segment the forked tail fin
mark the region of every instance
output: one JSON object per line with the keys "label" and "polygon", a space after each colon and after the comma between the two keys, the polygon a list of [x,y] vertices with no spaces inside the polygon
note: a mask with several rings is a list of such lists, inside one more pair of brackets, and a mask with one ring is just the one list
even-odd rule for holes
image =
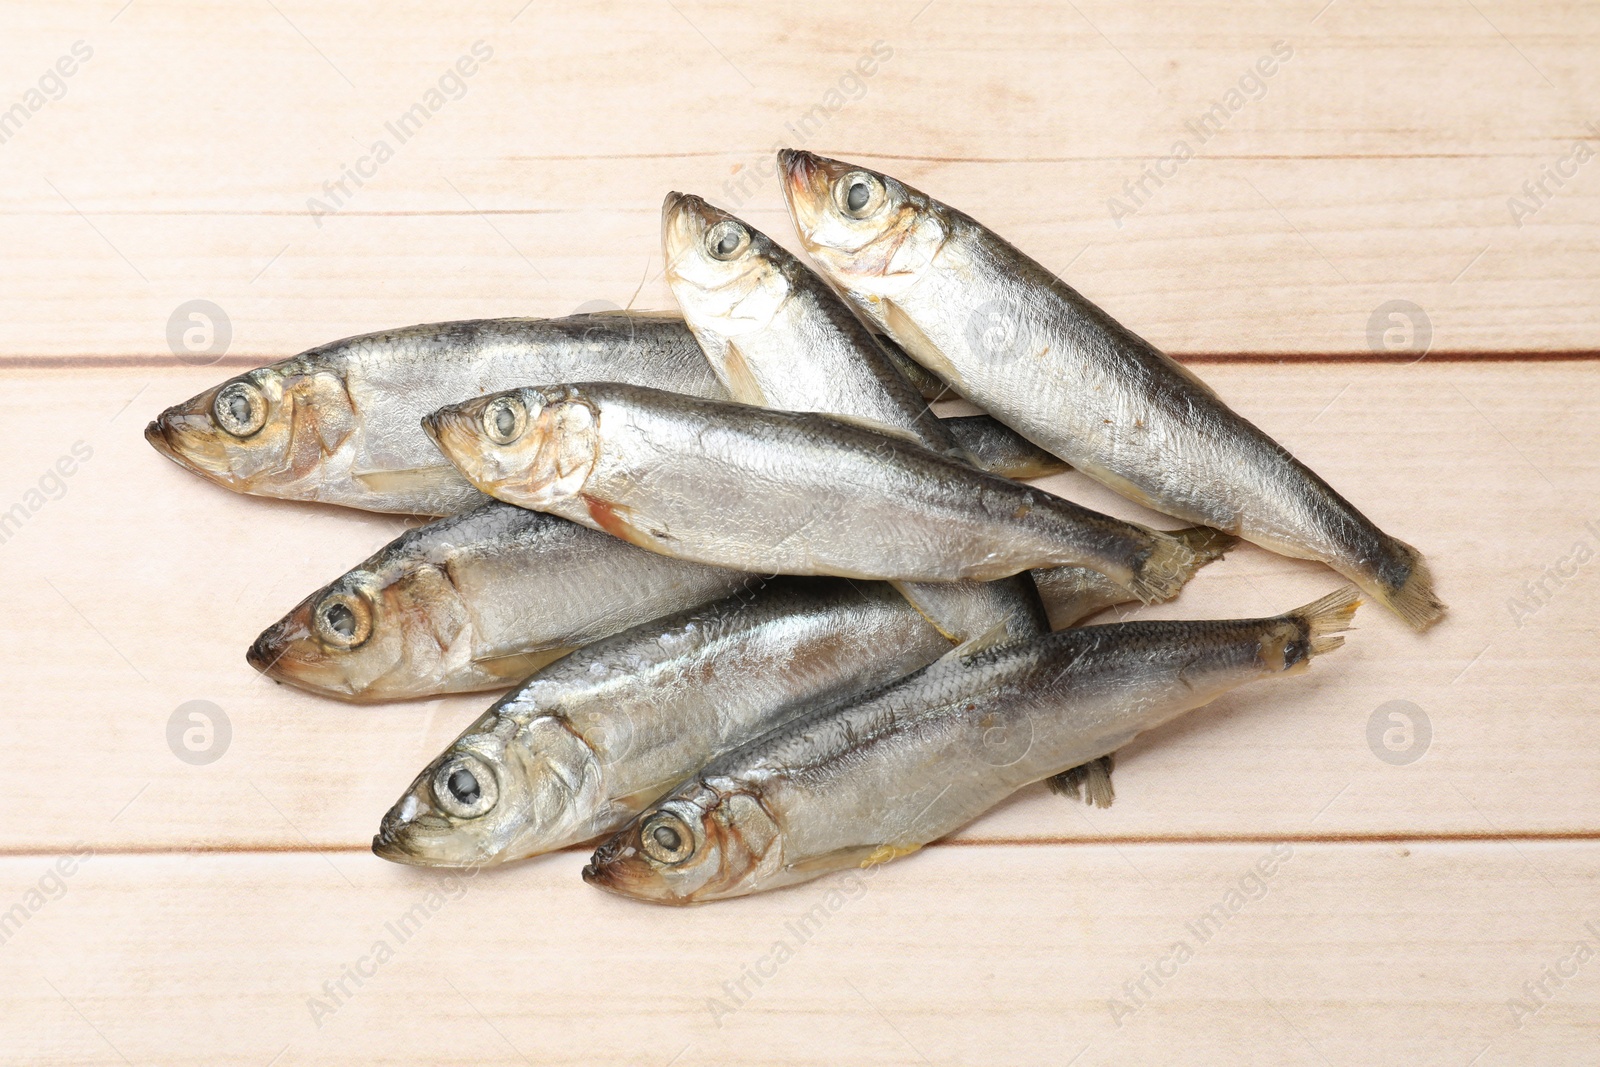
{"label": "forked tail fin", "polygon": [[1418,632],[1426,629],[1441,618],[1445,612],[1445,605],[1435,596],[1431,571],[1420,552],[1408,544],[1395,540],[1392,545],[1408,564],[1405,579],[1395,587],[1380,580],[1373,583],[1370,592],[1382,603]]}
{"label": "forked tail fin", "polygon": [[1348,586],[1300,608],[1286,613],[1288,617],[1301,622],[1307,629],[1311,655],[1319,655],[1340,648],[1344,642],[1343,632],[1350,630],[1356,609],[1363,603],[1361,592],[1355,586]]}

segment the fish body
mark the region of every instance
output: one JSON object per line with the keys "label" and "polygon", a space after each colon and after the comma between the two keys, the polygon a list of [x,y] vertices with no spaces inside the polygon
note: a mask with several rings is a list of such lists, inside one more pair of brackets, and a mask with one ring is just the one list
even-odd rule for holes
{"label": "fish body", "polygon": [[422,416],[444,404],[516,386],[582,380],[617,380],[708,396],[725,395],[691,335],[677,317],[635,313],[595,313],[556,319],[517,318],[433,323],[346,338],[245,373],[162,413],[146,430],[146,439],[159,451],[191,471],[237,492],[288,499],[325,502],[374,511],[426,515],[449,515],[482,502],[482,496],[441,457],[419,427]]}
{"label": "fish body", "polygon": [[[885,350],[851,310],[815,273],[754,227],[694,196],[669,192],[663,207],[663,249],[668,283],[713,370],[736,402],[781,410],[820,412],[856,421],[886,433],[902,435],[933,451],[970,463],[971,458],[896,367]],[[1048,619],[1028,577],[1018,575],[992,582],[901,583],[901,592],[948,636],[960,642],[1002,630],[1011,637],[1031,636],[1045,630]]]}
{"label": "fish body", "polygon": [[[1050,629],[1064,629],[1112,607],[1140,602],[1125,588],[1099,572],[1085,567],[1061,567],[1030,572],[1048,616]],[[1207,527],[1198,526],[1169,531],[1169,535],[1183,542],[1195,555],[1199,567],[1219,559],[1238,541],[1232,536]]]}
{"label": "fish body", "polygon": [[373,702],[506,687],[575,649],[648,620],[722,598],[756,580],[754,576],[654,554],[561,518],[487,499],[477,507],[409,531],[340,578],[313,593],[258,638],[246,656],[251,664],[271,677],[323,695],[354,702]]}
{"label": "fish body", "polygon": [[603,889],[658,903],[689,904],[758,892],[905,855],[959,828],[1025,785],[1107,755],[1136,736],[1243,684],[1304,669],[1311,658],[1338,647],[1359,599],[1349,587],[1296,611],[1269,619],[1201,622],[1139,622],[1075,628],[964,657],[958,651],[916,674],[848,705],[812,710],[717,759],[643,812],[597,850],[583,877]]}
{"label": "fish body", "polygon": [[[442,405],[514,386],[585,380],[616,380],[711,398],[728,396],[680,318],[656,313],[604,312],[553,319],[513,318],[432,323],[346,338],[244,373],[163,412],[146,427],[145,437],[158,451],[191,472],[237,492],[293,500],[324,502],[379,512],[426,515],[449,515],[483,502],[483,496],[441,457],[419,427],[421,417]],[[1012,432],[992,424],[964,426],[983,463],[1037,465],[1038,460]]]}
{"label": "fish body", "polygon": [[1067,470],[1070,466],[986,414],[946,417],[940,420],[960,450],[978,468],[1019,480],[1041,478]]}
{"label": "fish body", "polygon": [[1129,498],[1156,510],[1243,537],[1281,554],[1325,562],[1419,629],[1443,615],[1427,566],[1417,550],[1386,534],[1272,438],[1234,411],[1207,385],[996,234],[966,215],[886,175],[802,152],[782,154],[786,195],[804,246],[828,278],[912,357],[966,398],[1081,471]]}
{"label": "fish body", "polygon": [[908,441],[821,414],[773,411],[606,382],[513,390],[443,409],[424,420],[441,449],[481,489],[508,502],[561,515],[667,555],[762,573],[819,574],[916,582],[1003,578],[1035,566],[1092,565],[1144,599],[1169,596],[1191,574],[1195,555],[1181,543],[1156,531],[1096,513],[1034,488],[982,471]]}
{"label": "fish body", "polygon": [[780,724],[804,708],[856,696],[885,676],[898,676],[933,661],[953,646],[888,585],[831,579],[777,579],[750,591],[604,639],[546,667],[496,703],[421,773],[384,820],[373,847],[380,856],[421,866],[469,866],[502,863],[565,847],[614,830],[718,754]]}

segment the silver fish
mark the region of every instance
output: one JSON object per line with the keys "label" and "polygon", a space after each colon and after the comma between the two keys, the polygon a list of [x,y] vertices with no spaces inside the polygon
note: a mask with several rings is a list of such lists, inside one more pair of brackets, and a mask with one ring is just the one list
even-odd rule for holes
{"label": "silver fish", "polygon": [[372,846],[377,855],[403,863],[430,866],[480,866],[527,858],[609,833],[718,754],[779,724],[806,707],[858,695],[884,676],[898,676],[933,661],[953,646],[888,586],[841,579],[777,579],[756,591],[635,628],[585,648],[540,671],[488,710],[420,774],[385,818]]}
{"label": "silver fish", "polygon": [[487,500],[478,507],[407,532],[354,569],[308,597],[255,641],[246,657],[263,674],[321,695],[363,703],[506,687],[577,648],[651,619],[722,598],[758,580],[752,575],[661,556],[557,517]]}
{"label": "silver fish", "polygon": [[[1099,572],[1085,567],[1063,567],[1031,572],[1052,629],[1064,629],[1111,607],[1139,603],[1126,589]],[[1238,542],[1235,537],[1207,527],[1197,526],[1167,532],[1170,536],[1183,542],[1195,555],[1198,567],[1219,559]]]}
{"label": "silver fish", "polygon": [[[936,417],[854,313],[814,273],[754,227],[696,197],[674,192],[665,197],[661,227],[667,280],[710,364],[736,402],[784,410],[820,412],[855,421],[885,433],[901,435],[937,452],[971,463],[943,420]],[[994,582],[901,583],[901,592],[945,634],[960,642],[988,635],[998,627],[1015,639],[1041,633],[1048,623],[1038,596],[1027,576],[1020,575]]]}
{"label": "silver fish", "polygon": [[947,416],[941,420],[958,447],[978,468],[1019,480],[1041,478],[1067,470],[1070,466],[988,415]]}
{"label": "silver fish", "polygon": [[156,449],[190,471],[237,492],[295,500],[319,501],[374,511],[427,515],[448,515],[482,502],[482,496],[442,458],[419,428],[420,417],[444,404],[515,386],[582,380],[620,380],[714,397],[724,393],[680,318],[638,313],[599,313],[556,319],[503,319],[434,323],[346,338],[243,374],[162,413],[144,432]]}
{"label": "silver fish", "polygon": [[1304,670],[1311,659],[1337,648],[1360,599],[1348,588],[1295,611],[1269,619],[1195,622],[1138,622],[1070,629],[970,656],[953,653],[924,671],[848,705],[809,712],[719,758],[648,808],[597,850],[583,877],[600,888],[655,903],[692,904],[779,888],[847,868],[874,865],[909,853],[956,830],[1022,787],[1111,752],[1141,733],[1251,681]]}
{"label": "silver fish", "polygon": [[1155,510],[1226,531],[1288,556],[1323,561],[1417,628],[1424,629],[1444,613],[1418,550],[1384,533],[1279,444],[1233,410],[1197,377],[1120,324],[1032,259],[969,217],[886,175],[801,151],[780,153],[786,196],[803,245],[826,276],[911,356],[975,404],[1108,487]]}
{"label": "silver fish", "polygon": [[[558,319],[517,318],[433,323],[346,338],[244,373],[163,412],[144,431],[149,444],[187,470],[237,492],[285,499],[326,502],[373,511],[425,515],[450,515],[484,500],[437,452],[418,427],[421,416],[443,404],[514,386],[582,380],[622,380],[717,399],[727,395],[679,317],[656,313],[620,312],[576,315]],[[1015,433],[992,424],[961,427],[972,440],[976,460],[988,464],[1024,463],[1017,476],[1039,461]]]}
{"label": "silver fish", "polygon": [[974,468],[905,440],[816,413],[779,412],[607,382],[513,390],[442,409],[424,421],[442,451],[482,490],[513,504],[551,512],[678,558],[764,573],[819,574],[918,582],[1001,578],[1037,566],[1091,565],[1143,599],[1164,599],[1182,586],[1195,567],[1194,552],[1165,534],[1090,511],[1039,490]]}

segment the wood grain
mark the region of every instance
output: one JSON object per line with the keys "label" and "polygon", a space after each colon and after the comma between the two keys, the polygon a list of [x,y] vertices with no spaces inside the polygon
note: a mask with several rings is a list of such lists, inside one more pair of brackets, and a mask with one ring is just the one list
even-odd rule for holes
{"label": "wood grain", "polygon": [[[1600,910],[1600,672],[1594,621],[1600,558],[1600,338],[1595,318],[1600,202],[1600,155],[1600,7],[1573,2],[1016,2],[531,4],[518,0],[439,5],[22,0],[0,15],[0,618],[9,812],[0,829],[0,1061],[32,1064],[591,1063],[1580,1063],[1600,1032]],[[1422,638],[1369,605],[1346,647],[1302,677],[1251,687],[1133,743],[1119,758],[1116,806],[1089,810],[1035,788],[857,887],[842,879],[684,913],[632,904],[582,886],[574,852],[457,882],[375,860],[365,846],[386,806],[489,697],[352,709],[265,682],[242,659],[261,627],[400,532],[399,519],[237,497],[182,473],[140,440],[145,419],[229,374],[341,336],[425,320],[568,312],[594,301],[668,308],[656,228],[666,190],[699,191],[795,246],[765,162],[780,143],[877,165],[982,218],[1139,332],[1178,355],[1381,524],[1427,551],[1452,614]],[[1149,617],[1259,616],[1312,600],[1338,581],[1326,569],[1242,548]],[[167,339],[174,308],[199,297],[223,307],[233,339],[214,366],[186,366]],[[181,763],[167,744],[168,719],[190,699],[221,707],[233,738],[213,764]],[[1043,484],[1094,507],[1171,526],[1070,473]],[[1380,737],[1395,706],[1432,733],[1402,764]],[[325,991],[382,939],[396,950],[347,1000]],[[386,126],[440,87],[439,105],[405,143]],[[336,196],[331,187],[382,138],[394,154]],[[458,83],[440,81],[479,40],[493,53]],[[93,53],[58,83],[39,81],[81,41]],[[421,900],[426,918],[404,944],[387,928]],[[1203,938],[1187,925],[1216,903],[1229,915]],[[1220,100],[1227,114],[1202,140],[1190,126]],[[1276,48],[1289,51],[1257,85],[1241,79]],[[94,851],[65,878],[50,874],[74,846]],[[1287,849],[1259,888],[1248,872]],[[881,41],[871,74],[849,76]]]}
{"label": "wood grain", "polygon": [[[1596,851],[1572,844],[1254,845],[933,849],[875,870],[713,907],[676,911],[591,892],[577,881],[581,857],[564,855],[452,882],[365,856],[91,857],[5,945],[7,1057],[30,1065],[147,1063],[219,1065],[386,1063],[620,1064],[716,1063],[1303,1064],[1394,1062],[1446,1065],[1583,1062],[1593,1050],[1600,961],[1572,962],[1574,942],[1600,943]],[[21,896],[45,874],[45,858],[0,860],[0,901]],[[1570,974],[1558,987],[1543,975],[1558,965]],[[1549,993],[1533,1000],[1523,983],[1543,981]]]}
{"label": "wood grain", "polygon": [[[450,317],[564,313],[596,299],[647,307],[671,306],[659,273],[658,210],[666,189],[702,191],[791,242],[775,185],[754,175],[780,141],[879,164],[980,217],[1158,344],[1181,353],[1368,352],[1368,320],[1381,304],[1401,298],[1425,308],[1438,349],[1593,349],[1592,266],[1600,245],[1600,183],[1584,164],[1531,215],[1514,219],[1507,202],[1584,139],[1599,148],[1600,75],[1588,61],[1600,39],[1600,15],[1590,5],[1380,5],[1339,1],[1315,19],[1318,4],[1199,3],[1150,18],[1107,4],[935,4],[763,6],[725,4],[529,7],[497,2],[374,17],[364,7],[137,4],[108,23],[105,4],[25,5],[12,17],[30,29],[0,46],[7,70],[41,71],[81,38],[96,54],[0,151],[7,191],[0,224],[13,254],[0,263],[0,357],[164,354],[167,316],[185,299],[214,299],[234,320],[234,352],[275,359],[337,336]],[[495,52],[405,144],[385,130],[481,39]],[[1188,128],[1281,40],[1293,53],[1203,144]],[[381,138],[395,153],[326,217],[307,205]],[[879,40],[893,53],[824,115],[813,111]],[[1140,176],[1181,139],[1197,153],[1158,186]],[[1138,210],[1113,221],[1113,196]],[[1143,181],[1137,206],[1123,184]]]}

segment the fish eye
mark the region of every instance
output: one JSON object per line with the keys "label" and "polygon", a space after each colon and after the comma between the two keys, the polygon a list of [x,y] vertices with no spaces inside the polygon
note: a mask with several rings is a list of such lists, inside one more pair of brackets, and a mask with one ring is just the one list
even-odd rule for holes
{"label": "fish eye", "polygon": [[246,438],[259,431],[266,421],[266,401],[260,391],[250,382],[241,380],[229,384],[219,391],[213,403],[213,417],[217,425],[227,433],[238,438]]}
{"label": "fish eye", "polygon": [[644,852],[651,858],[663,864],[678,864],[688,859],[694,854],[695,848],[692,832],[686,823],[676,815],[666,811],[657,811],[641,826],[641,842]]}
{"label": "fish eye", "polygon": [[323,597],[313,610],[313,629],[324,643],[343,650],[351,650],[361,646],[372,634],[372,609],[363,597],[346,592],[333,592]]}
{"label": "fish eye", "polygon": [[732,220],[722,220],[707,231],[706,244],[709,253],[713,258],[724,261],[734,259],[749,246],[749,235],[745,227]]}
{"label": "fish eye", "polygon": [[863,219],[878,211],[885,202],[886,192],[881,181],[875,176],[865,172],[856,171],[844,176],[838,183],[835,191],[838,204],[843,213],[852,218]]}
{"label": "fish eye", "polygon": [[433,776],[432,790],[436,804],[448,814],[463,819],[479,817],[493,808],[498,798],[497,780],[492,772],[480,759],[464,754],[446,761]]}
{"label": "fish eye", "polygon": [[526,425],[527,415],[526,408],[520,399],[514,395],[506,395],[497,398],[484,408],[482,422],[484,431],[491,441],[505,446],[520,437]]}

